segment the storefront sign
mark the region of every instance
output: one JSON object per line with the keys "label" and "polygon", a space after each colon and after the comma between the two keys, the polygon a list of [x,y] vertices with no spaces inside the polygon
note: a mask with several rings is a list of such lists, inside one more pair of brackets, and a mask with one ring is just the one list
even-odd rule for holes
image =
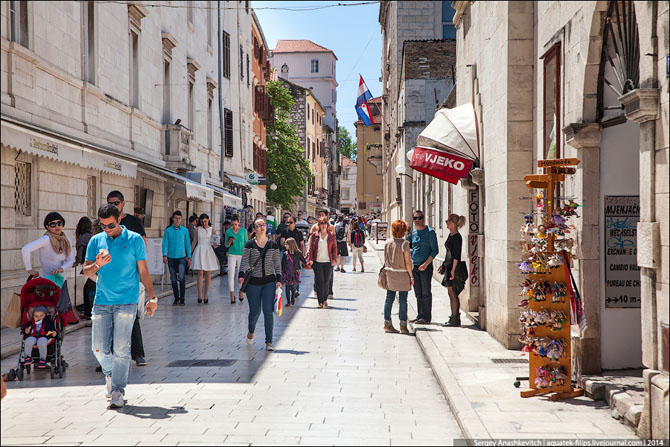
{"label": "storefront sign", "polygon": [[30,147],[42,151],[52,153],[58,157],[59,149],[57,144],[44,141],[41,141],[34,137],[30,137]]}
{"label": "storefront sign", "polygon": [[422,147],[414,147],[410,167],[424,173],[448,182],[453,184],[457,184],[459,179],[467,176],[472,165],[472,161],[462,157],[443,151]]}
{"label": "storefront sign", "polygon": [[639,196],[604,196],[605,211],[605,306],[611,307],[639,308],[641,303],[640,294],[640,272],[637,262],[637,225],[640,211]]}
{"label": "storefront sign", "polygon": [[479,230],[479,188],[475,189],[469,190],[468,196],[469,208],[469,224],[468,247],[468,254],[470,266],[469,278],[471,286],[479,286],[480,282],[479,265],[480,267],[479,250],[478,244],[479,240],[478,236]]}
{"label": "storefront sign", "polygon": [[147,246],[147,265],[150,275],[164,275],[164,267],[162,249],[162,238],[146,238]]}

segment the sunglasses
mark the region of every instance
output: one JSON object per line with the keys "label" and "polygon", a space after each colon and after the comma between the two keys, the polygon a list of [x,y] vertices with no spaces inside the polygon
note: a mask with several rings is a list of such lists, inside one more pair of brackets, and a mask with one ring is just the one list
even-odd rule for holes
{"label": "sunglasses", "polygon": [[53,221],[47,224],[48,227],[50,228],[54,228],[59,226],[62,227],[64,226],[64,222],[60,221]]}
{"label": "sunglasses", "polygon": [[289,221],[286,223],[290,224],[294,224],[296,222],[292,221]]}
{"label": "sunglasses", "polygon": [[256,224],[255,227],[258,228],[262,228],[266,227],[266,224]]}
{"label": "sunglasses", "polygon": [[108,201],[108,205],[109,204],[116,206],[120,205],[123,202],[119,201]]}
{"label": "sunglasses", "polygon": [[112,230],[112,229],[116,228],[116,224],[114,223],[109,224],[107,225],[100,223],[99,225],[103,230],[108,229]]}
{"label": "sunglasses", "polygon": [[321,222],[323,223],[319,223],[319,225],[328,225],[328,223],[327,223]]}
{"label": "sunglasses", "polygon": [[425,217],[422,215],[420,216],[413,216],[413,220],[421,220]]}

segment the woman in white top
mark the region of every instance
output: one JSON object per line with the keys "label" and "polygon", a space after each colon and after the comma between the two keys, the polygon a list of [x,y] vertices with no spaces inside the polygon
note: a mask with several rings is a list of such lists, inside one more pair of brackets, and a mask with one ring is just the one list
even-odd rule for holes
{"label": "woman in white top", "polygon": [[[22,249],[22,256],[25,267],[28,273],[34,277],[42,276],[44,277],[53,274],[62,274],[65,269],[69,268],[73,265],[75,254],[72,244],[68,237],[64,234],[63,229],[65,222],[64,218],[58,212],[49,212],[44,220],[44,226],[47,231],[42,237],[25,245]],[[33,270],[31,256],[33,251],[38,251],[40,262],[42,268],[41,273]]]}
{"label": "woman in white top", "polygon": [[[199,225],[196,230],[194,239],[192,242],[192,254],[191,269],[199,272],[198,273],[197,283],[198,287],[198,303],[202,303],[202,291],[203,275],[205,279],[204,303],[208,304],[208,293],[211,277],[211,271],[215,271],[219,270],[219,265],[218,260],[212,246],[212,236],[216,235],[216,231],[210,225],[210,220],[208,215],[204,213],[199,216]],[[218,243],[214,243],[214,248],[218,247]]]}
{"label": "woman in white top", "polygon": [[315,285],[319,308],[329,308],[327,301],[330,287],[330,278],[332,274],[332,268],[337,264],[338,258],[336,238],[334,232],[330,230],[329,224],[326,217],[321,217],[318,222],[318,231],[311,236],[309,243],[309,249],[307,257],[307,266],[313,268]]}

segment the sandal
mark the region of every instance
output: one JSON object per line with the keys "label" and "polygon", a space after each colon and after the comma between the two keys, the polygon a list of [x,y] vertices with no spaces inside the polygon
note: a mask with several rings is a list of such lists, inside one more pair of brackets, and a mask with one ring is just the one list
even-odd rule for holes
{"label": "sandal", "polygon": [[197,301],[197,303],[202,303],[202,299],[200,298],[198,298]]}
{"label": "sandal", "polygon": [[204,300],[204,304],[208,304],[208,298],[205,298]]}
{"label": "sandal", "polygon": [[232,304],[236,302],[235,298],[234,298],[229,302]]}

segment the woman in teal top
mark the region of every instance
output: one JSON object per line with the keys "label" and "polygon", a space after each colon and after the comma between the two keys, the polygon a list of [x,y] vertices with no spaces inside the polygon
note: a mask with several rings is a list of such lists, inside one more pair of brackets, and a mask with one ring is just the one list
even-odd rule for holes
{"label": "woman in teal top", "polygon": [[[241,229],[238,215],[234,215],[231,219],[231,227],[225,233],[225,244],[228,249],[228,281],[231,303],[235,303],[235,289],[240,268],[244,247],[248,240],[247,230]],[[239,301],[243,302],[243,297],[241,290],[239,293]]]}

